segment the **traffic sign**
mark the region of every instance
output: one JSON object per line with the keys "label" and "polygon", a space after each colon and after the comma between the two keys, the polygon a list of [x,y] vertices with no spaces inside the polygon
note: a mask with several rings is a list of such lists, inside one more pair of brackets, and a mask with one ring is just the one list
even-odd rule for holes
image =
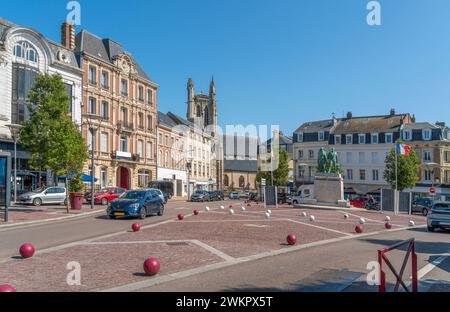
{"label": "traffic sign", "polygon": [[266,179],[261,179],[261,186],[266,186]]}
{"label": "traffic sign", "polygon": [[436,188],[432,187],[429,189],[430,194],[436,194]]}

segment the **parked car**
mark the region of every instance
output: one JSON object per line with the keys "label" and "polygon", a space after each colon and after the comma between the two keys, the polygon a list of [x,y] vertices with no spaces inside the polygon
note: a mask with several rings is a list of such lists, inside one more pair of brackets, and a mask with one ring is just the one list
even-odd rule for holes
{"label": "parked car", "polygon": [[210,197],[208,192],[206,191],[196,191],[191,197],[191,201],[194,202],[201,202],[210,201]]}
{"label": "parked car", "polygon": [[414,199],[412,206],[412,212],[415,213],[421,213],[425,216],[427,216],[429,213],[432,207],[434,202],[432,199],[426,198],[420,198],[415,200]]}
{"label": "parked car", "polygon": [[224,192],[222,191],[216,191],[217,195],[219,201],[223,201],[225,198]]}
{"label": "parked car", "polygon": [[[107,205],[113,200],[117,198],[127,191],[125,189],[116,187],[117,188],[107,188],[103,189],[96,193],[94,193],[94,203],[96,204]],[[91,192],[87,192],[84,197],[87,202],[90,203],[92,199],[91,198]]]}
{"label": "parked car", "polygon": [[46,188],[40,188],[35,190],[31,192],[26,193],[19,196],[18,201],[24,204],[31,204],[37,207],[47,204],[67,204],[66,188],[62,187],[50,187]]}
{"label": "parked car", "polygon": [[149,188],[161,190],[164,193],[168,194],[168,198],[170,201],[174,195],[174,184],[173,182],[165,181],[153,181],[149,183]]}
{"label": "parked car", "polygon": [[429,232],[433,232],[437,228],[449,230],[450,228],[450,202],[437,202],[432,205],[431,212],[427,217],[427,227]]}
{"label": "parked car", "polygon": [[217,191],[211,191],[213,192],[209,192],[210,201],[219,201],[221,200],[220,195]]}
{"label": "parked car", "polygon": [[285,204],[287,203],[287,199],[288,195],[287,193],[278,193],[277,196],[278,204]]}
{"label": "parked car", "polygon": [[170,198],[171,200],[170,194],[166,192],[164,192],[160,190],[157,190],[161,192],[163,199],[164,204],[167,204],[169,200]]}
{"label": "parked car", "polygon": [[368,195],[358,195],[360,196],[355,196],[351,198],[350,199],[350,203],[353,207],[357,208],[374,209],[378,209],[379,205],[379,204],[372,196]]}
{"label": "parked car", "polygon": [[236,200],[240,199],[240,195],[239,192],[231,192],[229,195],[229,199],[232,200]]}
{"label": "parked car", "polygon": [[161,194],[154,189],[147,190],[128,191],[118,198],[110,202],[107,209],[107,214],[109,218],[114,219],[118,217],[131,217],[144,219],[151,214],[156,214],[160,216],[164,215],[164,204],[161,198]]}

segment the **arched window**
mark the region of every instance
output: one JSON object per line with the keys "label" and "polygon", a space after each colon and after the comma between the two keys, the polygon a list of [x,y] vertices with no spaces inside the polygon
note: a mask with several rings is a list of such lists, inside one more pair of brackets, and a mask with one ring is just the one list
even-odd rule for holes
{"label": "arched window", "polygon": [[202,115],[201,107],[199,104],[197,107],[197,114],[196,112],[197,117],[201,117]]}
{"label": "arched window", "polygon": [[25,41],[22,41],[17,43],[14,47],[14,51],[13,52],[16,57],[25,59],[31,62],[35,62],[35,64],[38,60],[38,56],[36,51],[29,43]]}
{"label": "arched window", "polygon": [[229,185],[229,179],[228,175],[225,175],[224,178],[224,186],[228,187]]}
{"label": "arched window", "polygon": [[208,107],[205,108],[204,117],[204,124],[207,125],[209,124],[209,112]]}
{"label": "arched window", "polygon": [[239,186],[240,188],[244,188],[245,186],[245,179],[242,175],[239,179]]}

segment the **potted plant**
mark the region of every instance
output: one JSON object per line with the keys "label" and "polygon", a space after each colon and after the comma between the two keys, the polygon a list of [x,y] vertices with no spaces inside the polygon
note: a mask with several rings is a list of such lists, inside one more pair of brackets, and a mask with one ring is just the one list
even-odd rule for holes
{"label": "potted plant", "polygon": [[72,210],[81,210],[83,205],[83,184],[82,179],[80,174],[78,174],[73,178],[71,179],[69,183],[70,201],[70,205]]}

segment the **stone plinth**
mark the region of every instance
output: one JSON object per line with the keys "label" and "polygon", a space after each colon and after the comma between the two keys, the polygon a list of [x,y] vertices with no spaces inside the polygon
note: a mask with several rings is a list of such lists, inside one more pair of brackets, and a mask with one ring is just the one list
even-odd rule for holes
{"label": "stone plinth", "polygon": [[314,190],[314,194],[315,200],[319,203],[324,203],[342,206],[344,206],[348,203],[344,199],[344,182],[342,176],[338,174],[319,173],[315,177]]}

